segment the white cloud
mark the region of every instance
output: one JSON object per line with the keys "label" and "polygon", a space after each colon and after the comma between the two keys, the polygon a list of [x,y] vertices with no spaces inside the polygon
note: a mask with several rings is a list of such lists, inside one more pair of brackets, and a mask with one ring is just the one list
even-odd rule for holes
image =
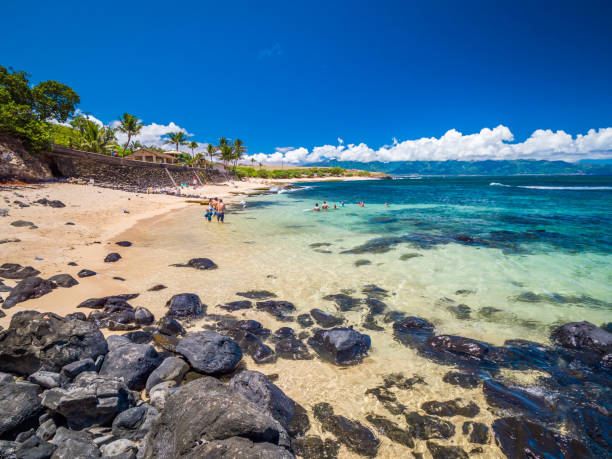
{"label": "white cloud", "polygon": [[[179,126],[172,122],[166,125],[154,123],[143,126],[139,135],[132,138],[132,140],[141,142],[141,144],[159,147],[169,150],[174,150],[175,146],[170,144],[166,144],[166,140],[163,136],[169,133],[182,132],[189,136],[190,135],[186,129]],[[127,140],[127,135],[117,130],[116,135],[118,141],[122,146]],[[200,147],[197,151],[201,151],[206,148],[207,143],[199,143]],[[111,126],[116,128],[120,122],[116,120],[111,122]],[[181,151],[188,151],[187,147],[182,147]]]}
{"label": "white cloud", "polygon": [[375,150],[364,143],[347,145],[339,138],[339,145],[326,145],[314,147],[310,151],[303,147],[288,149],[278,149],[274,154],[268,155],[261,153],[254,156],[258,162],[278,163],[282,161],[290,163],[311,163],[325,160],[354,161],[362,162],[377,161],[389,162],[400,161],[434,160],[438,161],[451,160],[467,160],[537,159],[575,161],[585,158],[612,158],[612,128],[590,129],[587,134],[580,134],[574,137],[564,131],[536,130],[523,142],[513,143],[514,136],[508,127],[500,125],[492,129],[486,127],[477,133],[465,135],[454,129],[447,131],[443,136],[402,141],[393,138],[393,144],[384,146]]}
{"label": "white cloud", "polygon": [[338,137],[338,139],[337,139],[339,144],[343,144],[344,142],[344,140],[342,138]]}

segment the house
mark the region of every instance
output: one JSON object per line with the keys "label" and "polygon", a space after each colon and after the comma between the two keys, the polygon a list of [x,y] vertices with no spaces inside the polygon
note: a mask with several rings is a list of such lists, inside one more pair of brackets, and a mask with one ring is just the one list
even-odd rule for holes
{"label": "house", "polygon": [[134,160],[153,163],[174,164],[176,161],[175,157],[164,152],[160,152],[152,150],[146,149],[139,149],[128,155],[123,158],[127,159]]}

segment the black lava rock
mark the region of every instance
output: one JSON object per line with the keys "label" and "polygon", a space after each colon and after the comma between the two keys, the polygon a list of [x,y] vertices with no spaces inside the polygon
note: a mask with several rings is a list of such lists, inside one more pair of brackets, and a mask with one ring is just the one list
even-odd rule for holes
{"label": "black lava rock", "polygon": [[370,336],[359,333],[351,328],[335,328],[328,330],[317,330],[314,335],[308,339],[308,343],[317,353],[320,357],[337,365],[352,365],[360,363],[367,354],[371,344]]}

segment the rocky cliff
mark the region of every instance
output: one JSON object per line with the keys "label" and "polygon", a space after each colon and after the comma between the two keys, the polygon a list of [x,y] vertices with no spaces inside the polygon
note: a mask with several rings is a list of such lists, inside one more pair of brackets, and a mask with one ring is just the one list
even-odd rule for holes
{"label": "rocky cliff", "polygon": [[13,181],[36,182],[50,180],[54,178],[50,168],[47,163],[38,156],[29,153],[25,149],[21,141],[7,136],[0,136],[0,181]]}

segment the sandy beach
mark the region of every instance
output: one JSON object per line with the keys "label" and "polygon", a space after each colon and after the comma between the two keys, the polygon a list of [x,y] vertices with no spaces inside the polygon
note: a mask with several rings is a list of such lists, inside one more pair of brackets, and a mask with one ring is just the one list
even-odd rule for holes
{"label": "sandy beach", "polygon": [[[121,293],[129,287],[112,277],[121,277],[120,269],[114,264],[102,261],[107,253],[119,251],[116,236],[145,220],[188,206],[200,206],[193,198],[160,194],[131,193],[93,186],[60,183],[34,185],[3,185],[0,189],[0,208],[8,209],[8,216],[0,218],[0,240],[6,240],[0,246],[0,263],[15,263],[36,268],[44,278],[67,272],[76,278],[77,272],[84,268],[96,271],[98,276],[81,280],[80,284],[71,289],[57,289],[48,295],[21,303],[5,312],[7,317],[0,318],[0,325],[6,327],[15,312],[26,310],[53,311],[62,314],[76,311],[75,306],[84,299],[111,293]],[[188,189],[189,195],[198,194],[203,198],[218,197],[229,203],[239,201],[241,193],[253,193],[262,183],[233,181],[226,183]],[[45,199],[62,201],[65,207],[57,208],[35,203],[38,199]],[[31,222],[36,226],[13,226],[12,222]],[[5,285],[13,287],[18,281],[4,280]],[[23,203],[28,207],[21,207],[19,203]],[[77,263],[73,267],[67,263]]]}

